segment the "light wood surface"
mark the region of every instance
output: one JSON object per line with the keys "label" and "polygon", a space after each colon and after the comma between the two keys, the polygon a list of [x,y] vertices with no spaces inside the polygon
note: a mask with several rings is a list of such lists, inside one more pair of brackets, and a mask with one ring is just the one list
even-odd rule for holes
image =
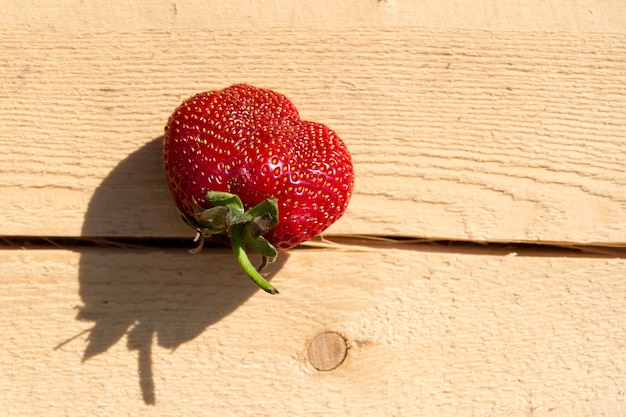
{"label": "light wood surface", "polygon": [[[272,268],[272,281],[283,293],[275,298],[254,290],[250,281],[241,275],[227,250],[193,256],[179,251],[59,250],[0,252],[4,288],[0,300],[4,307],[0,330],[4,339],[0,372],[0,402],[11,415],[217,415],[473,415],[542,416],[591,415],[619,415],[624,412],[623,387],[626,383],[624,340],[625,259],[544,257],[498,254],[449,253],[406,245],[376,252],[293,250],[287,261]],[[338,331],[350,343],[346,361],[331,372],[320,372],[309,363],[309,343],[323,331]]]}
{"label": "light wood surface", "polygon": [[[625,415],[626,173],[626,10],[621,1],[343,1],[264,1],[44,2],[5,2],[0,8],[0,279],[0,343],[0,416],[214,416],[616,416]],[[164,182],[160,152],[161,132],[169,114],[188,95],[243,82],[278,90],[292,99],[304,118],[328,124],[339,133],[352,151],[356,172],[355,194],[347,212],[325,235],[340,245],[317,241],[282,255],[269,274],[282,294],[273,297],[258,291],[236,266],[228,250],[209,247],[194,257],[164,238],[190,238],[194,235],[179,219]],[[43,236],[50,244],[33,246],[22,237]],[[450,240],[450,246],[400,240]],[[335,331],[333,340],[319,335]]]}
{"label": "light wood surface", "polygon": [[626,52],[622,35],[584,35],[529,33],[456,32],[436,33],[410,28],[394,29],[359,28],[350,32],[274,29],[257,34],[231,31],[175,32],[89,33],[53,32],[34,39],[32,31],[10,31],[0,43],[9,68],[0,75],[9,95],[1,116],[6,122],[1,142],[3,183],[0,204],[4,207],[2,233],[17,235],[41,235],[32,218],[47,225],[45,235],[80,235],[90,201],[104,193],[119,216],[98,218],[89,234],[113,236],[183,236],[189,232],[177,222],[163,184],[158,146],[141,147],[160,137],[166,119],[183,98],[200,91],[244,81],[280,90],[295,100],[304,117],[327,123],[338,131],[353,152],[357,175],[354,199],[344,219],[328,232],[334,234],[395,235],[479,241],[535,241],[565,243],[626,244],[626,103]]}

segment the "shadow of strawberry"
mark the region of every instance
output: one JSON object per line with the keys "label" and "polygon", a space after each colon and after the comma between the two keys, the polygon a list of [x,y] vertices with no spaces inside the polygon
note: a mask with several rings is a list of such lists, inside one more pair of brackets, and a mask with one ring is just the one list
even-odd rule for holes
{"label": "shadow of strawberry", "polygon": [[[162,137],[152,141],[132,154],[118,165],[96,190],[90,202],[82,230],[83,239],[92,239],[99,244],[81,250],[79,276],[80,294],[83,304],[76,319],[95,323],[89,333],[83,361],[105,352],[126,336],[128,350],[138,352],[138,373],[143,402],[154,405],[156,398],[152,364],[153,341],[163,348],[174,349],[200,335],[205,329],[228,315],[259,290],[241,270],[230,249],[214,245],[207,247],[198,255],[191,255],[186,251],[193,246],[191,239],[195,232],[183,224],[168,191],[162,169],[161,155]],[[268,268],[271,275],[277,271],[288,257],[282,253],[278,261]],[[186,233],[191,237],[187,241],[176,238]]]}

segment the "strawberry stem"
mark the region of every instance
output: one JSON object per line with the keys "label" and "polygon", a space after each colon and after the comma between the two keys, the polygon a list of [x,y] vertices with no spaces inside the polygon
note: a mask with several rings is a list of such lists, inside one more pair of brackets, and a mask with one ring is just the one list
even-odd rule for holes
{"label": "strawberry stem", "polygon": [[271,294],[279,294],[278,290],[273,286],[264,278],[260,274],[251,263],[247,255],[243,238],[245,224],[236,224],[231,227],[231,242],[233,251],[239,264],[247,275],[256,283],[258,287]]}
{"label": "strawberry stem", "polygon": [[[277,258],[277,249],[267,240],[262,235],[278,223],[278,207],[276,198],[270,198],[245,211],[242,201],[237,195],[224,192],[209,192],[205,198],[214,206],[206,210],[194,202],[194,218],[189,218],[183,214],[183,218],[187,224],[196,229],[197,233],[194,241],[198,242],[198,246],[189,252],[198,253],[202,248],[205,235],[221,234],[229,237],[233,251],[239,264],[245,273],[262,289],[271,294],[279,294],[278,290],[260,275],[259,271]],[[255,270],[246,253],[248,249],[257,252],[263,256],[263,262],[260,268]]]}

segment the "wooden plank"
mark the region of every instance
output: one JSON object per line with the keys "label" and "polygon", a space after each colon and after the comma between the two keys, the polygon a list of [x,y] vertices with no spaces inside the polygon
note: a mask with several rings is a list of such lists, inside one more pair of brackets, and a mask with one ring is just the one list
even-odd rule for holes
{"label": "wooden plank", "polygon": [[[295,250],[272,269],[272,280],[283,292],[276,297],[254,290],[252,283],[239,272],[227,251],[207,251],[195,257],[178,250],[87,249],[81,250],[0,250],[3,313],[0,322],[0,413],[7,416],[74,415],[361,415],[366,416],[397,415],[618,416],[626,412],[624,311],[626,263],[623,257],[534,256],[530,253],[444,253],[429,247],[389,245],[358,250]],[[336,331],[345,338],[349,350],[346,359],[333,371],[319,372],[309,362],[311,340],[324,331]]]}
{"label": "wooden plank", "polygon": [[62,0],[52,3],[42,0],[27,0],[5,4],[0,19],[0,27],[14,28],[27,26],[33,28],[71,30],[77,27],[127,29],[181,28],[191,30],[203,30],[208,28],[313,27],[386,26],[415,26],[433,28],[437,30],[464,29],[520,31],[623,33],[626,13],[620,1],[593,0],[565,2],[557,0],[510,0],[505,3],[495,0],[483,0],[471,2],[460,0],[443,0],[435,2],[424,0],[401,1],[389,0],[346,0],[339,2],[332,0],[309,2],[302,0],[267,0],[251,2],[238,2],[219,0],[208,2],[159,0],[129,3],[119,0],[80,3],[70,0]]}
{"label": "wooden plank", "polygon": [[190,232],[179,222],[163,184],[157,142],[168,114],[183,98],[199,90],[223,87],[235,82],[248,82],[283,91],[296,102],[305,118],[326,122],[341,133],[354,155],[357,177],[354,198],[345,217],[328,232],[332,234],[376,234],[487,241],[528,241],[625,245],[626,241],[626,45],[623,35],[595,34],[497,33],[477,31],[432,32],[413,28],[358,28],[350,32],[276,29],[257,34],[239,29],[208,31],[116,32],[0,31],[0,84],[3,105],[0,109],[0,175],[1,235],[187,236]]}

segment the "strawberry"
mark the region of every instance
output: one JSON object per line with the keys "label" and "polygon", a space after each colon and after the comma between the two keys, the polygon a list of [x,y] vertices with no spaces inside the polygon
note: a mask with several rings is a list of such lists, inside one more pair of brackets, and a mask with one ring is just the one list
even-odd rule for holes
{"label": "strawberry", "polygon": [[[285,250],[317,236],[343,215],[350,199],[354,182],[354,173],[349,151],[336,133],[324,125],[302,120],[293,104],[283,94],[246,85],[234,85],[223,90],[200,93],[184,101],[171,115],[165,128],[163,160],[169,187],[184,220],[197,231],[198,247],[194,252],[201,249],[204,235],[221,234],[229,237],[238,261],[246,273],[264,290],[271,293],[278,291],[258,273],[266,264],[276,258],[278,250]],[[247,249],[259,252],[263,257],[263,265],[256,271],[245,254]]]}

